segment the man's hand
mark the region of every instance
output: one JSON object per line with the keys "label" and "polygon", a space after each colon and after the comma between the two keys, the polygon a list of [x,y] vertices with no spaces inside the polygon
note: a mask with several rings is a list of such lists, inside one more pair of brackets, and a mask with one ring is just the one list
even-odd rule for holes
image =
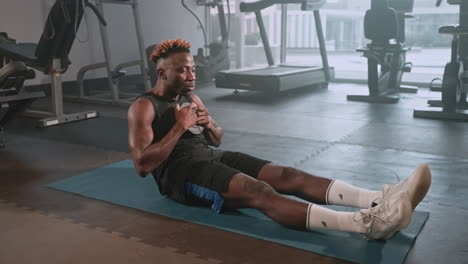
{"label": "man's hand", "polygon": [[179,104],[176,104],[175,109],[175,116],[176,122],[177,122],[186,130],[191,127],[197,124],[198,123],[197,110],[197,105],[193,103],[192,103],[187,107],[181,108]]}
{"label": "man's hand", "polygon": [[198,108],[197,115],[198,113],[198,125],[201,125],[209,129],[211,129],[213,125],[211,121],[211,118],[207,109],[205,108]]}

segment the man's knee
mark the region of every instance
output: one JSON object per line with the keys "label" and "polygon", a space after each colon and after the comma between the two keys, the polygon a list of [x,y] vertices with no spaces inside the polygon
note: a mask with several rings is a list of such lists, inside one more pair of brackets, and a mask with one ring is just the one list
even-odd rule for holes
{"label": "man's knee", "polygon": [[243,188],[245,192],[255,197],[257,197],[263,195],[271,195],[271,193],[274,193],[274,189],[268,184],[264,181],[254,180],[255,181],[251,181],[245,182]]}
{"label": "man's knee", "polygon": [[277,192],[267,183],[263,181],[261,181],[255,180],[257,181],[252,181],[246,182],[244,186],[244,190],[246,193],[248,198],[248,202],[251,206],[258,207],[264,207],[265,204],[271,202],[277,194]]}
{"label": "man's knee", "polygon": [[229,185],[228,192],[222,194],[223,197],[229,200],[237,201],[238,203],[250,206],[251,207],[262,207],[264,203],[272,199],[277,194],[275,190],[266,182],[257,180],[253,178],[243,174],[238,174],[233,177]]}
{"label": "man's knee", "polygon": [[281,177],[284,178],[290,178],[296,176],[298,174],[298,170],[292,167],[281,167]]}
{"label": "man's knee", "polygon": [[283,184],[289,186],[288,190],[289,189],[295,189],[300,188],[304,181],[305,174],[303,173],[299,170],[295,168],[291,167],[282,167],[281,175],[280,178]]}

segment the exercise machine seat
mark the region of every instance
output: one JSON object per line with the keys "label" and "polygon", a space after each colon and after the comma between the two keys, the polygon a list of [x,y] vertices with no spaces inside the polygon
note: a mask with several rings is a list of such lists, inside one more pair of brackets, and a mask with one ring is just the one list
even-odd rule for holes
{"label": "exercise machine seat", "polygon": [[381,4],[374,4],[366,13],[364,19],[364,33],[366,38],[372,40],[372,44],[379,44],[383,45],[388,43],[392,39],[396,39],[398,35],[398,18],[397,14],[395,10],[387,6],[386,1]]}

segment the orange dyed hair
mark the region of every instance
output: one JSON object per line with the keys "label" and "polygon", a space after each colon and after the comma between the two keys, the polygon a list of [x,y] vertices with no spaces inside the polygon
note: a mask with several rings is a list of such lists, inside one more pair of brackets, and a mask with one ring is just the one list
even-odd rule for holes
{"label": "orange dyed hair", "polygon": [[154,63],[156,64],[159,59],[163,58],[167,58],[170,54],[180,52],[190,52],[190,47],[191,47],[190,43],[182,39],[177,39],[173,40],[165,40],[157,44],[155,48],[150,56],[150,60]]}

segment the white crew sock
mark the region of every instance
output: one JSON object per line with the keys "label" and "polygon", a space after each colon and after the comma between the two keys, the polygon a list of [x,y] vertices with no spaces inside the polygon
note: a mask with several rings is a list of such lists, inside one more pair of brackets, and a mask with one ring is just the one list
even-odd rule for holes
{"label": "white crew sock", "polygon": [[367,229],[366,228],[359,219],[352,219],[356,212],[344,212],[331,210],[314,204],[309,204],[307,215],[306,226],[308,230],[319,229],[325,229],[343,231],[361,233],[366,233]]}
{"label": "white crew sock", "polygon": [[326,203],[330,205],[342,205],[356,207],[366,209],[372,206],[372,203],[376,201],[377,199],[382,198],[382,191],[372,191],[359,188],[338,180],[334,180],[328,188],[326,195]]}

